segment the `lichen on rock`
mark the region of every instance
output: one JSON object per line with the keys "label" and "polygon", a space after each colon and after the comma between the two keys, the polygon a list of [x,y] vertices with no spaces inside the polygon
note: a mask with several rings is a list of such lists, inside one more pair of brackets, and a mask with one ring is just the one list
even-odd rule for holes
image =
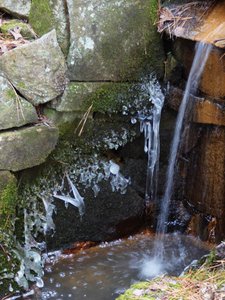
{"label": "lichen on rock", "polygon": [[16,91],[5,77],[0,76],[0,130],[12,128],[16,127],[20,127],[27,124],[34,123],[38,121],[38,117],[34,107],[27,101],[18,95]]}

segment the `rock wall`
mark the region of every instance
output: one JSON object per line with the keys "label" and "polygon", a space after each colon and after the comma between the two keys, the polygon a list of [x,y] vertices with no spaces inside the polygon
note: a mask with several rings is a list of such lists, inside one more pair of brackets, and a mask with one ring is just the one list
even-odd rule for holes
{"label": "rock wall", "polygon": [[[145,157],[135,150],[141,146],[138,125],[131,124],[130,119],[138,110],[149,104],[150,94],[143,93],[143,86],[137,84],[153,72],[161,79],[164,74],[164,54],[161,40],[153,25],[156,15],[156,1],[129,1],[125,0],[113,1],[87,0],[83,1],[61,0],[54,1],[48,0],[16,1],[2,0],[0,4],[0,11],[5,13],[0,26],[1,35],[0,46],[0,196],[0,245],[4,245],[4,250],[19,246],[10,237],[16,234],[23,247],[30,238],[26,235],[31,232],[37,235],[53,228],[51,214],[57,207],[58,213],[54,215],[56,227],[56,239],[49,238],[49,244],[52,248],[77,240],[102,240],[111,239],[129,233],[140,225],[144,211],[144,192],[145,178],[139,175],[144,173]],[[7,274],[14,273],[20,269],[20,277],[16,277],[16,284],[26,287],[27,280],[34,281],[33,273],[42,274],[30,261],[33,272],[24,274],[19,261],[29,261],[30,257],[20,248],[19,252],[23,257],[10,257],[10,262],[6,263],[0,247],[0,257],[5,264],[0,267],[6,271],[0,279],[8,280]],[[64,178],[65,174],[70,177],[86,200],[86,214],[81,221],[77,208],[69,205],[68,209],[53,197],[54,193],[69,193],[69,187]],[[114,162],[120,170],[120,182],[115,186],[114,178],[110,172]],[[96,178],[100,178],[99,164],[108,170],[99,184]],[[2,232],[10,218],[10,224],[8,232]],[[81,180],[81,175],[88,170],[89,177]],[[23,218],[26,218],[27,227],[23,229]],[[129,175],[134,183],[129,187]],[[65,190],[59,188],[63,180]],[[5,233],[9,238],[6,243]],[[16,213],[19,220],[15,222]],[[99,196],[94,196],[100,190]]]}

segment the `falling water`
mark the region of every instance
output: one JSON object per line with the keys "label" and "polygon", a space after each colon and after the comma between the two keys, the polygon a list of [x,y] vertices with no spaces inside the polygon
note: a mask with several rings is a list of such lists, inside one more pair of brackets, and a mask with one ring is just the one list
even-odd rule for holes
{"label": "falling water", "polygon": [[199,81],[212,46],[209,44],[201,43],[196,44],[196,51],[188,79],[183,98],[179,110],[177,118],[176,125],[170,152],[169,164],[167,172],[165,191],[162,201],[161,206],[160,213],[157,226],[157,233],[165,233],[167,226],[166,224],[168,219],[169,209],[170,200],[173,192],[173,186],[176,160],[180,142],[181,138],[182,129],[183,125],[188,102],[190,94],[195,94],[198,87]]}
{"label": "falling water", "polygon": [[[145,260],[141,272],[145,274],[149,278],[155,277],[157,275],[162,274],[166,272],[165,266],[167,262],[164,249],[165,248],[164,244],[165,234],[167,227],[167,223],[169,212],[169,207],[170,201],[173,191],[173,184],[175,169],[176,160],[182,133],[182,129],[184,125],[185,113],[187,111],[187,107],[190,94],[194,94],[196,92],[200,78],[202,73],[209,54],[212,46],[207,44],[201,43],[196,44],[196,51],[193,63],[190,72],[186,87],[182,101],[179,110],[173,139],[170,152],[169,164],[167,172],[165,191],[161,204],[160,213],[158,220],[156,232],[157,234],[154,244],[153,251],[153,255]],[[182,256],[182,250],[177,244],[179,252],[181,251],[180,255]]]}

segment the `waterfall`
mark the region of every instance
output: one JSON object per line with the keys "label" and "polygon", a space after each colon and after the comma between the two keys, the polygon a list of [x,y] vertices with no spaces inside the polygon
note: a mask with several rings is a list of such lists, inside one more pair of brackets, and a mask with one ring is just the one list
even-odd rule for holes
{"label": "waterfall", "polygon": [[195,94],[198,87],[199,81],[208,57],[211,50],[212,45],[199,42],[201,43],[196,44],[196,51],[188,79],[185,90],[181,105],[180,106],[178,114],[170,152],[169,163],[166,178],[165,192],[161,202],[160,214],[158,219],[157,228],[157,233],[165,233],[167,228],[167,223],[169,212],[169,206],[173,191],[174,181],[175,167],[177,159],[177,155],[181,139],[182,129],[184,124],[185,114],[187,110],[188,102],[190,94]]}
{"label": "waterfall", "polygon": [[[165,192],[161,202],[160,212],[157,225],[156,231],[157,235],[155,241],[154,240],[153,254],[151,258],[145,259],[142,267],[141,272],[146,278],[151,278],[156,276],[160,274],[166,273],[169,262],[165,260],[164,249],[164,233],[166,233],[167,228],[167,224],[169,212],[169,206],[173,191],[174,178],[176,161],[177,161],[177,155],[182,135],[182,130],[184,126],[184,122],[186,115],[188,104],[190,94],[195,94],[196,90],[197,90],[200,78],[212,46],[208,44],[198,43],[196,46],[196,51],[186,86],[183,98],[179,110],[178,114],[172,143],[170,152],[169,163],[166,178]],[[182,250],[179,245],[177,245],[180,252],[180,257],[182,257]]]}

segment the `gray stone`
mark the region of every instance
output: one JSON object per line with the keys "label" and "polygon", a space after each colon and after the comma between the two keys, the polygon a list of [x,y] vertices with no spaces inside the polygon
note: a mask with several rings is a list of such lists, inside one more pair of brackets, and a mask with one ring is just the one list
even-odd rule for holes
{"label": "gray stone", "polygon": [[115,81],[139,79],[143,74],[148,74],[153,70],[161,76],[163,75],[163,67],[164,54],[160,38],[156,32],[150,17],[151,1],[147,0],[138,0],[134,1],[126,0],[113,1],[103,0],[68,0],[68,7],[70,19],[70,28],[71,44],[68,59],[68,63],[71,79],[79,81],[99,81],[110,80]]}
{"label": "gray stone", "polygon": [[31,0],[0,0],[0,9],[7,12],[8,13],[18,17],[24,17],[28,18],[31,6]]}
{"label": "gray stone", "polygon": [[55,98],[59,95],[63,93],[67,80],[66,74],[67,70],[64,56],[58,44],[55,30],[53,30],[36,41],[24,45],[7,52],[0,57],[0,69],[4,72],[6,76],[24,97],[33,104],[36,105],[47,102]]}
{"label": "gray stone", "polygon": [[50,0],[50,5],[52,9],[52,12],[54,20],[53,22],[57,33],[57,39],[62,50],[65,55],[67,55],[69,48],[70,38],[69,27],[69,22],[67,14],[67,8],[65,2],[67,1],[63,0]]}
{"label": "gray stone", "polygon": [[58,131],[56,128],[40,125],[8,132],[0,133],[0,169],[5,170],[17,171],[35,166],[43,163],[55,147],[58,139]]}
{"label": "gray stone", "polygon": [[0,77],[0,130],[5,129],[22,126],[26,124],[33,123],[38,121],[38,117],[35,109],[32,104],[22,98],[22,97],[18,96],[16,92],[12,87],[7,79],[1,76]]}

